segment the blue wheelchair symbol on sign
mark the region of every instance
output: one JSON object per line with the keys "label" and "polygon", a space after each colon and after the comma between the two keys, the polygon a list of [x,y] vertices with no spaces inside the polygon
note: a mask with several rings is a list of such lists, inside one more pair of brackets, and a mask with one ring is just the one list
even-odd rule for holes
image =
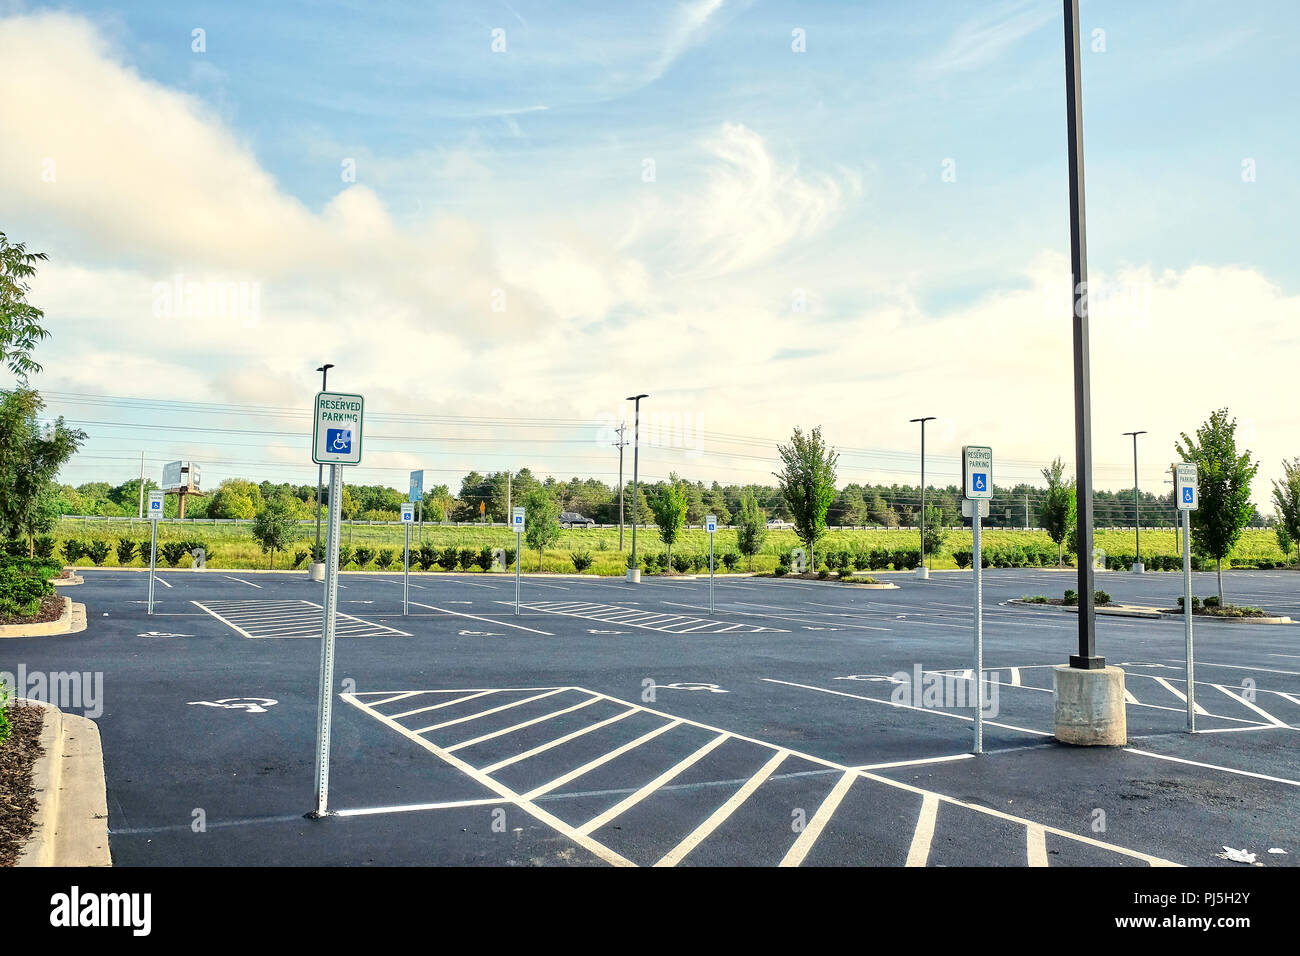
{"label": "blue wheelchair symbol on sign", "polygon": [[1194,491],[1192,487],[1188,486],[1183,488],[1183,495],[1182,499],[1184,503],[1192,503],[1193,499]]}
{"label": "blue wheelchair symbol on sign", "polygon": [[987,490],[987,475],[984,473],[975,473],[973,476],[973,490],[978,491],[983,491]]}
{"label": "blue wheelchair symbol on sign", "polygon": [[327,451],[336,454],[349,454],[351,449],[351,429],[327,429]]}

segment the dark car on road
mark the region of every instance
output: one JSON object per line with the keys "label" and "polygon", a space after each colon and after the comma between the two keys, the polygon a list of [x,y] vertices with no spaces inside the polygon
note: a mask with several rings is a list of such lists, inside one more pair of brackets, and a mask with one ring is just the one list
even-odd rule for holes
{"label": "dark car on road", "polygon": [[594,520],[585,517],[580,514],[572,512],[562,512],[559,516],[559,522],[561,527],[568,528],[579,526],[583,526],[587,528],[593,528],[595,524]]}

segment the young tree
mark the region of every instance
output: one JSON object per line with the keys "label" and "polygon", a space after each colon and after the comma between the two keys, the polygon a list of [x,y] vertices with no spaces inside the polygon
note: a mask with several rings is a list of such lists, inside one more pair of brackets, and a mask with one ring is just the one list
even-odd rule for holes
{"label": "young tree", "polygon": [[25,300],[30,290],[28,280],[36,273],[36,263],[47,259],[46,253],[28,253],[23,243],[11,244],[4,233],[0,231],[0,359],[25,387],[29,375],[41,371],[41,366],[32,359],[31,355],[38,341],[48,336],[48,332],[39,324],[44,316],[42,311]]}
{"label": "young tree", "polygon": [[542,569],[543,554],[545,547],[559,539],[561,532],[558,521],[560,509],[546,489],[539,486],[529,491],[523,500],[525,510],[525,539],[528,545],[538,551],[540,572]]}
{"label": "young tree", "polygon": [[1058,567],[1063,563],[1063,550],[1064,544],[1075,528],[1077,507],[1073,479],[1065,480],[1063,462],[1058,458],[1041,472],[1049,485],[1039,512],[1040,525],[1047,531],[1052,541],[1058,544]]}
{"label": "young tree", "polygon": [[1175,448],[1182,461],[1197,463],[1199,508],[1190,515],[1192,542],[1198,550],[1215,558],[1219,601],[1223,606],[1222,561],[1232,550],[1255,513],[1250,500],[1250,486],[1259,464],[1251,462],[1249,450],[1238,455],[1235,440],[1236,420],[1228,418],[1228,410],[1224,408],[1212,412],[1210,419],[1197,429],[1195,441],[1184,432]]}
{"label": "young tree", "polygon": [[1293,540],[1287,527],[1281,520],[1280,514],[1274,529],[1278,545],[1283,555],[1284,562],[1289,561],[1289,554],[1293,544]]}
{"label": "young tree", "polygon": [[810,554],[810,567],[816,569],[815,546],[825,531],[827,510],[835,497],[835,489],[837,453],[824,443],[819,425],[806,437],[799,427],[795,427],[790,444],[777,446],[783,462],[783,471],[774,474],[778,481],[798,537],[808,546]]}
{"label": "young tree", "polygon": [[[1273,481],[1273,499],[1277,513],[1279,544],[1283,530],[1291,543],[1300,541],[1300,457],[1291,462],[1283,461],[1284,478],[1282,482]],[[1283,547],[1284,557],[1290,548]]]}
{"label": "young tree", "polygon": [[688,501],[686,490],[679,481],[672,481],[654,499],[651,505],[655,522],[659,529],[661,538],[667,546],[668,565],[671,569],[671,558],[672,546],[677,540],[687,513]]}
{"label": "young tree", "polygon": [[42,427],[37,418],[44,405],[38,392],[25,388],[0,392],[0,533],[9,538],[22,536],[27,539],[29,556],[35,535],[50,530],[57,515],[58,488],[53,481],[55,475],[86,438],[85,431],[67,428],[61,415],[53,424]]}
{"label": "young tree", "polygon": [[753,491],[747,488],[742,495],[736,520],[737,526],[737,546],[740,553],[749,559],[749,570],[753,572],[753,559],[761,549],[767,533],[766,514],[759,506]]}
{"label": "young tree", "polygon": [[254,538],[261,546],[263,552],[270,555],[270,567],[273,568],[275,551],[284,551],[293,541],[296,531],[296,519],[294,507],[282,497],[276,497],[264,506],[253,519],[252,532]]}
{"label": "young tree", "polygon": [[926,522],[924,541],[924,550],[926,555],[931,557],[938,552],[946,540],[950,531],[944,509],[940,506],[927,505],[925,510]]}

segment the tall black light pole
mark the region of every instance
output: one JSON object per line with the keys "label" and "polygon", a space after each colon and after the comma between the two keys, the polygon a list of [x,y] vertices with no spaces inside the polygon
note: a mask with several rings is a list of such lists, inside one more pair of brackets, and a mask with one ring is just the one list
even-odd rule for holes
{"label": "tall black light pole", "polygon": [[936,419],[935,415],[908,420],[912,423],[920,422],[921,426],[921,521],[920,525],[921,533],[921,568],[923,576],[926,572],[925,528],[926,506],[925,459],[925,422]]}
{"label": "tall black light pole", "polygon": [[639,516],[638,481],[639,437],[639,401],[649,395],[645,393],[629,397],[625,400],[635,401],[634,440],[634,459],[631,550],[632,568],[636,568],[636,533]]}
{"label": "tall black light pole", "polygon": [[[318,480],[316,502],[316,545],[319,550],[321,540],[321,506],[323,475],[323,466],[318,464]],[[327,374],[329,369],[335,367],[332,363],[326,363],[315,370],[322,373],[322,392],[327,390]]]}
{"label": "tall black light pole", "polygon": [[1063,0],[1066,63],[1067,131],[1071,240],[1076,456],[1076,482],[1078,557],[1078,654],[1070,657],[1070,667],[1090,670],[1105,668],[1105,659],[1096,655],[1093,554],[1094,542],[1090,390],[1090,367],[1082,110],[1079,22],[1079,0]]}
{"label": "tall black light pole", "polygon": [[1139,488],[1137,454],[1137,436],[1148,433],[1144,430],[1122,433],[1127,436],[1132,436],[1133,440],[1134,468],[1134,495],[1135,517],[1135,543],[1136,551],[1135,564],[1132,570],[1136,572],[1142,567],[1140,544],[1140,531]]}

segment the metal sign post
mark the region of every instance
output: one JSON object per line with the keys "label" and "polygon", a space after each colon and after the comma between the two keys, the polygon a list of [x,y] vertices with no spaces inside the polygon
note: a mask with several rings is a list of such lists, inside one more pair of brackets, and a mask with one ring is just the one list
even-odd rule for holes
{"label": "metal sign post", "polygon": [[404,570],[403,593],[403,616],[408,616],[409,592],[409,565],[410,531],[414,515],[414,505],[408,502],[401,505],[401,519],[404,525],[405,537],[405,542],[403,558]]}
{"label": "metal sign post", "polygon": [[520,613],[520,570],[522,553],[521,548],[521,537],[525,526],[526,514],[524,506],[514,506],[512,510],[511,522],[516,534],[515,565],[515,605],[514,612],[517,617]]}
{"label": "metal sign post", "polygon": [[963,514],[972,520],[974,587],[974,647],[975,657],[973,675],[975,686],[974,743],[973,753],[981,755],[983,738],[983,693],[982,590],[982,565],[981,518],[988,515],[989,500],[992,496],[992,449],[986,446],[963,446],[964,491]]}
{"label": "metal sign post", "polygon": [[163,517],[164,501],[164,493],[160,491],[149,491],[148,516],[151,523],[151,542],[150,565],[148,584],[147,614],[152,616],[154,608],[155,574],[157,547],[157,533],[158,521]]}
{"label": "metal sign post", "polygon": [[338,567],[341,521],[342,477],[339,466],[360,464],[363,432],[364,400],[361,395],[320,392],[315,399],[313,430],[313,462],[330,465],[329,517],[326,544],[323,620],[315,767],[315,809],[308,816],[319,818],[328,815],[328,791],[337,609]]}
{"label": "metal sign post", "polygon": [[709,588],[710,614],[714,613],[715,608],[714,589],[714,538],[717,528],[717,519],[715,515],[710,514],[705,517],[705,528],[709,536]]}
{"label": "metal sign post", "polygon": [[1197,466],[1193,463],[1182,463],[1175,466],[1175,492],[1177,505],[1180,511],[1183,534],[1183,564],[1184,594],[1183,603],[1185,631],[1187,732],[1195,732],[1193,625],[1190,536],[1190,512],[1198,507]]}

